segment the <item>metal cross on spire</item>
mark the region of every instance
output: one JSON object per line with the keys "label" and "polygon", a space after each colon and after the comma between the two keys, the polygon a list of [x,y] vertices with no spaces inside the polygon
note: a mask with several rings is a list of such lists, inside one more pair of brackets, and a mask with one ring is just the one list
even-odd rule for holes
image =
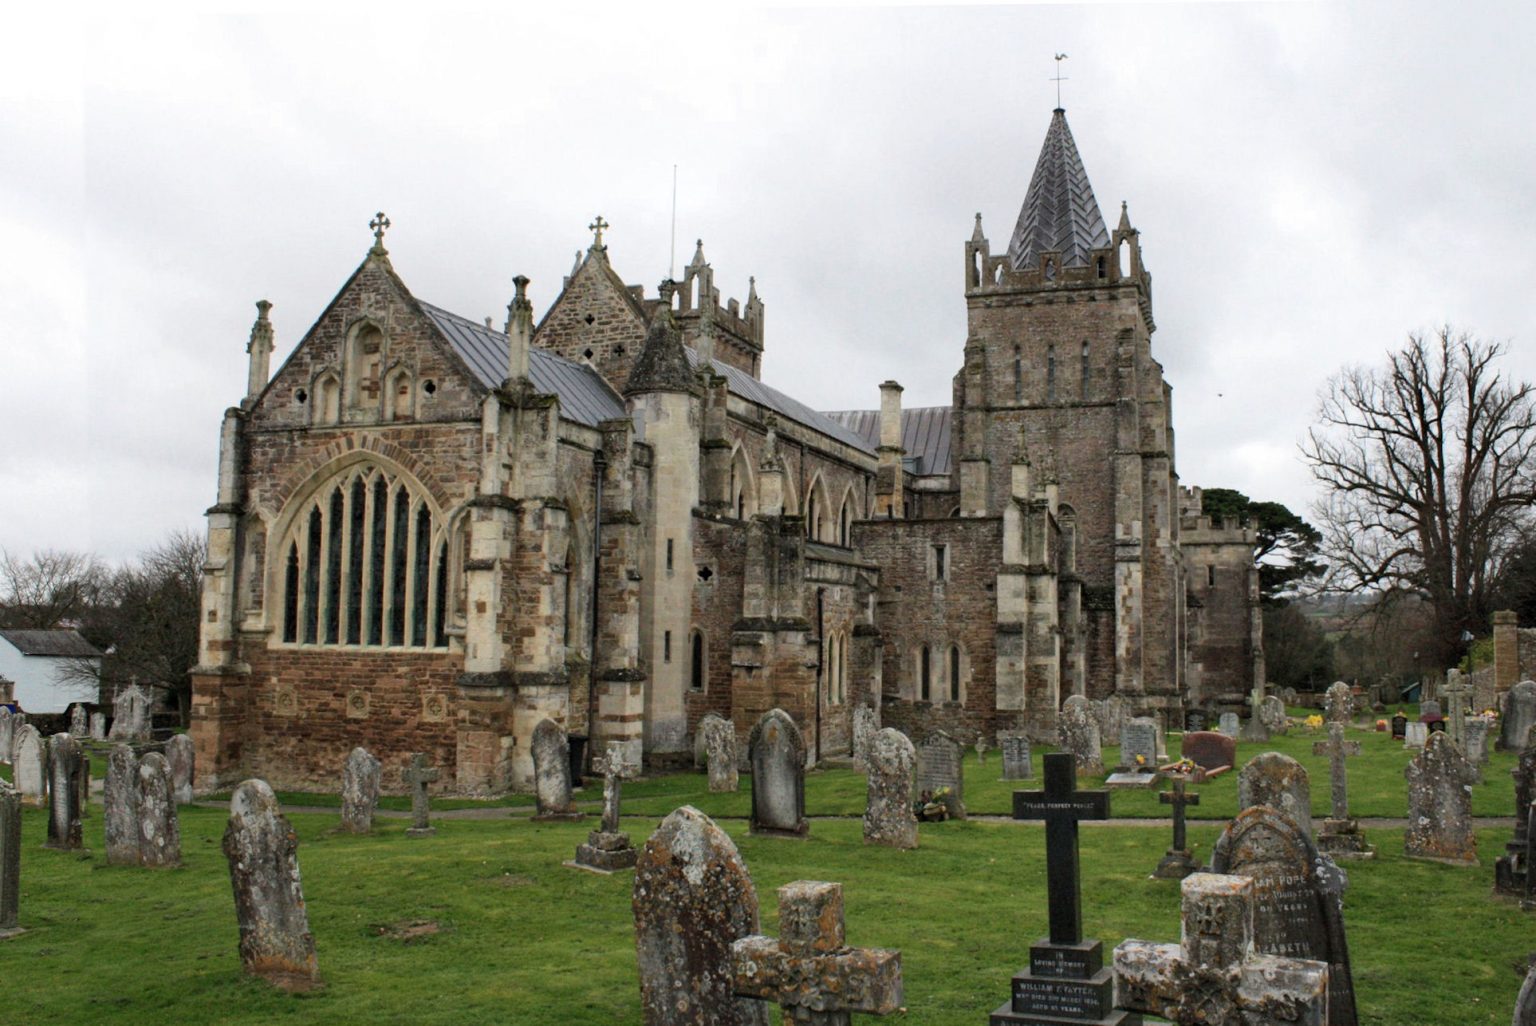
{"label": "metal cross on spire", "polygon": [[385,252],[382,239],[386,231],[392,224],[384,212],[379,211],[369,223],[369,227],[373,230],[375,240],[373,249],[377,252]]}
{"label": "metal cross on spire", "polygon": [[611,226],[603,219],[602,215],[598,214],[593,223],[588,226],[590,230],[594,232],[594,241],[593,248],[599,250],[605,249],[602,239],[603,231]]}
{"label": "metal cross on spire", "polygon": [[1056,53],[1054,57],[1056,64],[1056,76],[1051,80],[1056,83],[1057,99],[1057,109],[1062,109],[1061,98],[1061,87],[1060,83],[1069,79],[1061,74],[1062,67],[1061,62],[1066,59],[1068,59],[1068,55],[1064,53]]}

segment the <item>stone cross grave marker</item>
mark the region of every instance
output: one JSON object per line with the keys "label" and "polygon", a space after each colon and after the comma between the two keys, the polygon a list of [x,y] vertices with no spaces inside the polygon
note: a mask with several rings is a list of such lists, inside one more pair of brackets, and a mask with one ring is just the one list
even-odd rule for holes
{"label": "stone cross grave marker", "polygon": [[705,726],[706,759],[709,791],[713,793],[735,793],[739,788],[738,750],[735,726],[729,721],[716,717],[714,722]]}
{"label": "stone cross grave marker", "polygon": [[366,749],[358,745],[350,752],[344,764],[341,792],[342,805],[339,830],[355,834],[371,833],[378,803],[381,781],[381,762]]}
{"label": "stone cross grave marker", "polygon": [[1075,791],[1076,765],[1071,753],[1048,753],[1044,758],[1044,791],[1014,791],[1012,818],[1019,820],[1044,820],[1046,827],[1049,936],[1030,945],[1030,967],[1013,975],[1011,998],[989,1016],[990,1026],[1067,1023],[1134,1024],[1136,1017],[1112,1009],[1113,971],[1103,965],[1102,941],[1083,938],[1079,871],[1078,822],[1109,819],[1109,795],[1107,791]]}
{"label": "stone cross grave marker", "polygon": [[1342,910],[1342,894],[1348,878],[1332,861],[1322,854],[1290,817],[1268,806],[1257,806],[1242,811],[1224,830],[1212,853],[1210,872],[1248,877],[1254,881],[1255,915],[1255,946],[1263,953],[1321,960],[1328,963],[1328,1026],[1357,1026],[1358,1020]]}
{"label": "stone cross grave marker", "polygon": [[643,1017],[646,1026],[768,1026],[768,1009],[761,1001],[735,996],[732,942],[758,932],[758,900],[750,875],[733,841],[707,817],[688,805],[669,814],[644,845],[637,862],[632,898]]}
{"label": "stone cross grave marker", "polygon": [[783,1022],[815,1026],[850,1026],[852,1011],[883,1016],[900,1010],[904,993],[899,950],[851,948],[845,944],[842,884],[801,880],[779,887],[780,938],[754,935],[736,940],[732,946],[732,966],[736,994],[773,1001],[783,1007]]}
{"label": "stone cross grave marker", "polygon": [[896,729],[886,728],[879,731],[870,743],[867,759],[867,804],[863,819],[864,842],[909,850],[918,846],[918,824],[913,807],[913,778],[916,753],[910,739]]}
{"label": "stone cross grave marker", "polygon": [[178,733],[166,741],[164,755],[170,770],[175,801],[182,804],[192,802],[194,795],[195,763],[195,745],[190,735]]}
{"label": "stone cross grave marker", "polygon": [[1242,739],[1260,742],[1267,741],[1270,735],[1264,713],[1264,704],[1266,697],[1264,685],[1260,682],[1251,691],[1249,697],[1249,715],[1241,730]]}
{"label": "stone cross grave marker", "polygon": [[15,786],[30,804],[41,805],[45,803],[47,792],[48,767],[47,760],[47,747],[39,731],[31,723],[23,723],[16,732],[13,753],[12,777]]}
{"label": "stone cross grave marker", "polygon": [[1325,712],[1327,721],[1332,722],[1348,723],[1353,716],[1353,696],[1350,686],[1342,682],[1334,682],[1325,693]]}
{"label": "stone cross grave marker", "polygon": [[1021,731],[1003,731],[998,733],[998,740],[1002,755],[1002,780],[1019,780],[1032,778],[1032,771],[1030,742],[1027,734]]}
{"label": "stone cross grave marker", "polygon": [[764,714],[754,727],[749,737],[748,747],[752,776],[751,787],[752,801],[750,831],[755,834],[804,837],[810,829],[804,811],[804,781],[806,749],[802,734],[790,716],[782,710],[775,708]]}
{"label": "stone cross grave marker", "polygon": [[1238,784],[1239,809],[1260,805],[1268,805],[1290,816],[1310,838],[1313,834],[1310,806],[1310,791],[1309,776],[1305,768],[1294,758],[1279,752],[1265,752],[1251,759],[1240,772]]}
{"label": "stone cross grave marker", "polygon": [[82,830],[80,814],[80,799],[81,749],[79,742],[65,732],[53,736],[49,745],[48,790],[48,815],[46,847],[65,850],[82,848]]}
{"label": "stone cross grave marker", "polygon": [[1320,961],[1256,953],[1254,941],[1254,882],[1244,877],[1197,873],[1182,881],[1182,943],[1164,944],[1128,939],[1116,947],[1113,956],[1117,1007],[1160,1016],[1180,1026],[1325,1026],[1329,965]]}
{"label": "stone cross grave marker", "polygon": [[6,781],[0,779],[0,941],[24,932],[19,925],[19,889],[21,833],[21,794]]}
{"label": "stone cross grave marker", "polygon": [[1360,741],[1344,741],[1344,724],[1329,723],[1329,741],[1313,743],[1313,754],[1330,756],[1331,813],[1317,837],[1318,848],[1336,858],[1367,859],[1374,857],[1375,849],[1366,842],[1357,822],[1349,816],[1348,803],[1346,758],[1361,754]]}
{"label": "stone cross grave marker", "polygon": [[607,873],[634,867],[638,854],[627,833],[620,831],[621,796],[622,780],[625,767],[622,742],[609,741],[602,764],[603,780],[603,809],[600,829],[589,832],[587,842],[578,846],[573,863],[576,867]]}
{"label": "stone cross grave marker", "polygon": [[1478,865],[1471,809],[1471,787],[1476,782],[1473,769],[1445,733],[1432,734],[1425,747],[1404,769],[1408,785],[1408,826],[1404,837],[1405,853],[1410,857],[1462,865]]}
{"label": "stone cross grave marker", "polygon": [[1159,796],[1160,803],[1172,806],[1172,845],[1153,872],[1152,877],[1162,879],[1181,879],[1198,870],[1187,843],[1186,806],[1199,805],[1199,794],[1187,791],[1186,781],[1177,777],[1172,780],[1172,790],[1161,792]]}
{"label": "stone cross grave marker", "polygon": [[1531,727],[1536,724],[1536,682],[1524,680],[1512,686],[1506,697],[1500,725],[1500,736],[1498,746],[1501,750],[1518,752],[1527,746]]}
{"label": "stone cross grave marker", "polygon": [[298,837],[280,810],[271,788],[262,780],[243,781],[232,795],[230,818],[221,845],[229,864],[240,937],[240,954],[245,972],[288,990],[307,990],[318,984],[318,968],[314,938],[309,928],[297,857]]}
{"label": "stone cross grave marker", "polygon": [[139,812],[140,790],[137,758],[129,744],[120,743],[113,746],[108,758],[107,774],[103,790],[105,843],[108,863],[115,865],[139,865]]}
{"label": "stone cross grave marker", "polygon": [[1090,776],[1103,775],[1105,771],[1102,760],[1101,739],[1098,722],[1092,714],[1088,700],[1080,696],[1071,696],[1064,702],[1059,720],[1060,742],[1062,749],[1073,754],[1076,759],[1076,771],[1079,775]]}
{"label": "stone cross grave marker", "polygon": [[434,767],[428,768],[425,754],[419,752],[411,754],[409,767],[402,773],[402,780],[412,787],[412,826],[405,831],[407,837],[426,837],[435,834],[435,828],[429,824],[430,804],[427,787],[439,778],[440,770]]}
{"label": "stone cross grave marker", "polygon": [[[964,800],[963,760],[961,746],[944,731],[933,731],[916,748],[916,786],[920,795],[931,792],[946,808],[951,819],[966,819]],[[938,797],[945,788],[948,792]]]}
{"label": "stone cross grave marker", "polygon": [[569,820],[584,818],[584,814],[577,811],[573,805],[569,742],[566,732],[554,720],[544,719],[537,724],[533,731],[532,748],[535,794],[537,809],[534,821]]}
{"label": "stone cross grave marker", "polygon": [[1536,746],[1523,750],[1511,772],[1514,784],[1516,820],[1513,836],[1505,847],[1505,853],[1496,860],[1495,886],[1497,891],[1516,896],[1524,895],[1527,888],[1527,868],[1526,855],[1530,830],[1530,804],[1536,797]]}
{"label": "stone cross grave marker", "polygon": [[149,867],[175,867],[181,865],[179,823],[170,765],[161,753],[149,752],[138,765],[139,790],[138,817],[139,864]]}

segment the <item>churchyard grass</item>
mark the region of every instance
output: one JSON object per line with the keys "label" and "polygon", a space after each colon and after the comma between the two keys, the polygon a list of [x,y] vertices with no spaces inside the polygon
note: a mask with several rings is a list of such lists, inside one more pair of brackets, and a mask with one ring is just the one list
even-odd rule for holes
{"label": "churchyard grass", "polygon": [[[325,988],[294,997],[241,977],[227,867],[219,843],[227,816],[220,808],[182,808],[184,868],[160,871],[105,866],[99,813],[85,822],[89,854],[45,851],[43,812],[26,810],[21,910],[29,932],[0,946],[4,1022],[234,1024],[283,1022],[454,1024],[640,1024],[628,872],[602,877],[562,867],[593,822],[536,824],[520,817],[437,821],[437,837],[408,841],[401,820],[380,820],[376,835],[335,835],[336,815],[291,813]],[[738,844],[757,884],[766,932],[777,932],[775,888],[794,879],[826,879],[844,883],[850,943],[902,949],[909,1023],[974,1026],[1002,1001],[1031,941],[1046,932],[1043,828],[1036,824],[926,823],[916,852],[865,846],[856,820],[817,821],[807,841],[749,837],[743,821],[721,822]],[[1483,868],[1463,869],[1403,859],[1400,830],[1372,833],[1383,854],[1373,863],[1350,863],[1346,913],[1362,1022],[1390,1026],[1505,1024],[1521,979],[1513,967],[1531,947],[1531,915],[1490,896],[1491,861],[1508,831],[1480,831]],[[1082,833],[1085,929],[1109,948],[1126,936],[1175,941],[1178,935],[1178,884],[1146,879],[1168,842],[1167,828],[1084,826]],[[1196,824],[1190,830],[1198,859],[1207,856],[1218,833],[1216,824]],[[623,826],[640,842],[660,817],[626,816]],[[440,932],[412,937],[414,922],[436,923]]]}

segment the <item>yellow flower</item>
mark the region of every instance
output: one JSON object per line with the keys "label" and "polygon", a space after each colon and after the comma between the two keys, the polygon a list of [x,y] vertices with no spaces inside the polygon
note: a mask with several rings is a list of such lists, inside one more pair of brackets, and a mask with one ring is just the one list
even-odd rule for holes
{"label": "yellow flower", "polygon": [[1305,721],[1306,725],[1310,728],[1316,729],[1321,727],[1324,721],[1322,716],[1318,714],[1308,715]]}

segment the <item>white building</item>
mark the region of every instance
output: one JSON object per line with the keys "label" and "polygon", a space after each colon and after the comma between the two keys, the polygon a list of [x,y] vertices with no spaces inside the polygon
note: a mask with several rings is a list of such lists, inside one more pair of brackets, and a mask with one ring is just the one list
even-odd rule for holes
{"label": "white building", "polygon": [[96,685],[76,672],[82,661],[98,672],[103,654],[73,629],[47,630],[2,629],[0,633],[0,677],[13,683],[13,701],[26,714],[64,713],[72,702],[95,702],[97,697]]}

